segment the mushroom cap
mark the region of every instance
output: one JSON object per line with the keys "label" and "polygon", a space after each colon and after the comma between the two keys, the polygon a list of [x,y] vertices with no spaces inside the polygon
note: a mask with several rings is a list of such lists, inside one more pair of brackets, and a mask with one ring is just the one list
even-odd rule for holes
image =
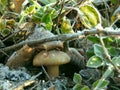
{"label": "mushroom cap", "polygon": [[55,50],[47,51],[43,50],[45,51],[42,51],[35,56],[33,60],[33,64],[34,66],[47,65],[58,65],[65,64],[69,62],[70,62],[70,57],[64,52]]}

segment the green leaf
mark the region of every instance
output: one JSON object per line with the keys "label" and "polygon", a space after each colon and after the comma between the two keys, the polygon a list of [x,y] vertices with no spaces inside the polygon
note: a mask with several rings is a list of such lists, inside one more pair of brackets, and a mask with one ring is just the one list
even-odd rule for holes
{"label": "green leaf", "polygon": [[1,0],[1,2],[5,7],[8,3],[8,0]]}
{"label": "green leaf", "polygon": [[5,30],[6,24],[6,20],[2,20],[1,18],[0,23],[0,30],[1,32],[4,28]]}
{"label": "green leaf", "polygon": [[102,78],[103,79],[105,79],[113,74],[114,67],[113,69],[113,67],[110,63],[106,71],[103,73]]}
{"label": "green leaf", "polygon": [[29,2],[33,4],[36,8],[36,9],[40,9],[41,7],[41,5],[35,0],[29,0]]}
{"label": "green leaf", "polygon": [[5,10],[8,3],[8,0],[0,0],[0,12],[3,14],[4,11],[7,11]]}
{"label": "green leaf", "polygon": [[81,84],[82,78],[80,75],[81,74],[74,73],[73,81],[76,83],[77,83]]}
{"label": "green leaf", "polygon": [[120,67],[120,56],[116,57],[115,56],[112,60],[112,61],[115,65]]}
{"label": "green leaf", "polygon": [[74,32],[70,23],[70,20],[65,18],[64,17],[61,25],[61,30],[62,34],[65,34],[74,33]]}
{"label": "green leaf", "polygon": [[40,11],[37,11],[32,17],[35,22],[41,22],[41,19],[44,14],[43,9],[40,9]]}
{"label": "green leaf", "polygon": [[112,0],[110,1],[114,4],[118,4],[117,3],[118,0]]}
{"label": "green leaf", "polygon": [[[34,17],[32,17],[35,22],[41,23],[45,23],[46,24],[48,22],[49,24],[49,21],[51,25],[53,19],[57,17],[58,13],[55,9],[49,6],[45,6],[43,7],[42,7],[37,11],[36,12],[33,16]],[[42,19],[43,22],[41,22]],[[50,24],[47,25],[48,27],[49,25]],[[47,19],[46,20],[46,18],[47,18]],[[50,20],[48,20],[48,19],[49,19]]]}
{"label": "green leaf", "polygon": [[92,47],[88,49],[87,52],[87,57],[89,58],[94,55],[94,48]]}
{"label": "green leaf", "polygon": [[99,81],[100,83],[101,81],[101,84],[98,88],[97,86],[97,90],[100,90],[106,87],[108,87],[106,86],[110,83],[109,82],[108,80],[98,80],[94,82],[92,86],[93,86],[94,89],[97,85]]}
{"label": "green leaf", "polygon": [[87,63],[87,67],[97,68],[103,65],[104,65],[104,63],[102,59],[100,57],[96,56],[92,56],[88,61]]}
{"label": "green leaf", "polygon": [[99,12],[93,5],[89,3],[90,4],[82,3],[84,4],[80,6],[80,11],[82,12],[77,15],[80,15],[81,21],[84,26],[88,28],[92,28],[96,26],[97,24],[101,23],[101,17]]}
{"label": "green leaf", "polygon": [[49,6],[45,6],[44,8],[44,12],[46,15],[46,13],[50,14],[52,19],[56,18],[57,15],[58,17],[58,12],[53,8]]}
{"label": "green leaf", "polygon": [[106,37],[104,38],[103,39],[103,40],[109,43],[113,43],[114,39],[113,37]]}
{"label": "green leaf", "polygon": [[96,36],[89,36],[86,38],[94,43],[99,43],[100,41],[98,37]]}
{"label": "green leaf", "polygon": [[113,47],[109,47],[111,48],[108,48],[108,51],[110,55],[114,57],[114,56],[118,56],[119,54],[119,50],[118,52],[117,48]]}
{"label": "green leaf", "polygon": [[103,59],[105,56],[102,46],[98,44],[94,44],[94,51],[95,55],[101,57]]}
{"label": "green leaf", "polygon": [[81,90],[90,90],[88,86],[84,86]]}
{"label": "green leaf", "polygon": [[35,6],[33,5],[29,6],[31,7],[27,7],[25,11],[27,14],[31,14],[35,13]]}
{"label": "green leaf", "polygon": [[102,37],[102,38],[106,47],[111,47],[111,44],[112,46],[115,40],[115,38],[106,36]]}
{"label": "green leaf", "polygon": [[94,89],[92,90],[100,90],[108,85],[109,81],[105,80],[106,79],[111,75],[114,69],[112,65],[109,64],[108,68],[107,69],[102,76],[101,79],[100,78],[98,82],[96,81],[97,82],[93,84]]}
{"label": "green leaf", "polygon": [[52,29],[53,21],[52,23],[51,15],[49,14],[45,14],[42,18],[41,20],[43,24],[44,23],[47,25],[45,27],[46,29],[51,31]]}
{"label": "green leaf", "polygon": [[73,90],[81,90],[82,89],[82,85],[78,84],[76,84],[73,88]]}

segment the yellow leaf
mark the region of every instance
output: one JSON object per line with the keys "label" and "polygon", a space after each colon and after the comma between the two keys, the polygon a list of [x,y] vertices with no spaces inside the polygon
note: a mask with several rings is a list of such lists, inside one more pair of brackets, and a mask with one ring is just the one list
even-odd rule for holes
{"label": "yellow leaf", "polygon": [[93,5],[89,4],[85,4],[83,5],[79,8],[81,12],[81,13],[84,15],[80,16],[82,24],[86,27],[88,28],[92,28],[96,26],[97,24],[101,23],[101,19],[100,14],[98,11]]}
{"label": "yellow leaf", "polygon": [[74,33],[74,32],[70,23],[70,20],[66,19],[63,19],[61,26],[61,30],[62,34],[65,34]]}

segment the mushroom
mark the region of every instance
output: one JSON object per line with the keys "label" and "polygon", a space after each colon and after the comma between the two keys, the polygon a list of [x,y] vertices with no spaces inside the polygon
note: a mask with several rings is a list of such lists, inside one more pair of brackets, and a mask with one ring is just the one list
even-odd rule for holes
{"label": "mushroom", "polygon": [[45,51],[42,51],[35,56],[33,60],[33,64],[34,66],[38,66],[45,65],[46,66],[48,71],[47,70],[49,77],[50,75],[50,79],[51,78],[59,76],[59,65],[68,63],[69,61],[70,63],[70,57],[64,52],[56,50],[47,51],[43,50]]}

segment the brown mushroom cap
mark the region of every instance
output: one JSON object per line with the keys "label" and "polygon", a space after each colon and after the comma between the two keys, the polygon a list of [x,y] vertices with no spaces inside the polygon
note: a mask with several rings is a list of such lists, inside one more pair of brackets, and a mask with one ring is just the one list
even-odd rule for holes
{"label": "brown mushroom cap", "polygon": [[52,51],[42,51],[34,57],[33,61],[33,65],[35,66],[46,65],[58,65],[65,64],[69,62],[70,62],[70,58],[65,52],[54,50],[50,50]]}

